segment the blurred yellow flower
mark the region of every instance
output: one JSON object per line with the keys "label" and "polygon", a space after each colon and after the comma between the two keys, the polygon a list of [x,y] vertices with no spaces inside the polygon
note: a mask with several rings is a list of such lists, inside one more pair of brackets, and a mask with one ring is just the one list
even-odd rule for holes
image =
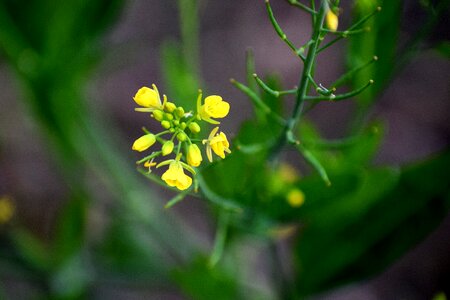
{"label": "blurred yellow flower", "polygon": [[326,15],[326,24],[328,29],[332,31],[336,31],[338,27],[338,18],[336,14],[331,10],[328,10],[327,14]]}
{"label": "blurred yellow flower", "polygon": [[11,199],[7,196],[4,196],[0,197],[0,224],[4,224],[8,222],[13,216],[15,212],[15,207]]}
{"label": "blurred yellow flower", "polygon": [[182,164],[178,161],[172,161],[169,166],[169,168],[161,177],[169,186],[178,188],[180,190],[184,190],[190,187],[192,183],[192,178],[184,174],[183,168]]}
{"label": "blurred yellow flower", "polygon": [[200,165],[202,160],[202,157],[201,152],[199,148],[196,144],[192,144],[188,146],[187,155],[187,163],[191,166],[196,167]]}
{"label": "blurred yellow flower", "polygon": [[230,149],[229,148],[229,143],[225,134],[222,132],[216,135],[217,131],[218,131],[219,127],[215,127],[211,132],[207,140],[203,140],[202,143],[207,145],[206,146],[206,150],[207,156],[209,161],[212,162],[212,150],[217,155],[223,159],[225,158],[225,152],[230,153],[231,153]]}
{"label": "blurred yellow flower", "polygon": [[145,86],[139,89],[135,96],[133,98],[135,102],[139,105],[143,107],[154,109],[162,109],[163,107],[159,93],[158,89],[157,88],[153,83],[152,88],[146,87]]}
{"label": "blurred yellow flower", "polygon": [[156,139],[155,135],[151,134],[147,134],[143,136],[142,136],[136,140],[135,141],[132,146],[132,150],[138,151],[141,152],[146,150],[150,147],[155,143]]}
{"label": "blurred yellow flower", "polygon": [[197,108],[200,118],[203,120],[213,124],[219,124],[219,122],[210,118],[224,118],[229,112],[230,106],[228,102],[224,101],[221,96],[216,95],[212,95],[205,98],[205,103],[201,106],[201,96],[200,96],[197,104]]}
{"label": "blurred yellow flower", "polygon": [[286,198],[289,204],[293,207],[298,207],[302,206],[305,200],[305,196],[303,192],[300,189],[294,188],[290,190],[287,195]]}

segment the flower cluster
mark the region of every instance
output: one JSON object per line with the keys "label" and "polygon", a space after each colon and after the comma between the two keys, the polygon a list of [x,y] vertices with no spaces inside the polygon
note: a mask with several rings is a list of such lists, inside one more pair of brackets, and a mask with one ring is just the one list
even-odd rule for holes
{"label": "flower cluster", "polygon": [[[229,114],[230,105],[219,96],[215,95],[207,96],[203,102],[201,90],[198,95],[196,112],[191,111],[186,112],[184,108],[168,101],[166,94],[161,98],[157,88],[153,83],[152,88],[142,87],[138,91],[133,99],[140,107],[134,109],[139,112],[149,113],[151,117],[160,123],[162,131],[158,133],[152,133],[144,128],[144,135],[135,140],[132,146],[133,150],[142,152],[150,148],[158,142],[161,146],[149,155],[138,161],[148,168],[150,173],[153,166],[159,167],[168,166],[167,170],[162,174],[161,178],[168,185],[185,191],[192,185],[193,179],[183,171],[185,170],[193,175],[197,174],[194,167],[199,167],[203,161],[202,152],[197,144],[205,146],[206,154],[209,161],[213,161],[212,151],[221,158],[225,158],[225,153],[230,153],[229,143],[225,134],[219,131],[219,127],[214,128],[207,139],[199,139],[202,121],[214,124],[221,124],[216,119],[223,118]],[[158,162],[156,160],[172,154],[176,157]]]}

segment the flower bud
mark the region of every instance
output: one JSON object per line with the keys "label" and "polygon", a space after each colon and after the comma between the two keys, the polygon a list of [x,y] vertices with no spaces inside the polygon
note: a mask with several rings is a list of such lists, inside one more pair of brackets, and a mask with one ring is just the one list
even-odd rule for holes
{"label": "flower bud", "polygon": [[193,122],[189,124],[189,128],[192,133],[199,133],[201,129],[199,125],[197,124],[199,123]]}
{"label": "flower bud", "polygon": [[181,142],[186,141],[187,137],[187,135],[183,132],[181,132],[177,134],[177,139]]}
{"label": "flower bud", "polygon": [[164,113],[160,110],[157,110],[153,111],[153,117],[158,121],[162,121],[164,117]]}
{"label": "flower bud", "polygon": [[196,167],[200,165],[202,160],[202,157],[201,152],[199,148],[196,144],[192,144],[188,146],[187,155],[187,161],[190,166]]}
{"label": "flower bud", "polygon": [[166,120],[162,121],[161,122],[161,126],[166,129],[169,129],[171,126],[170,122]]}
{"label": "flower bud", "polygon": [[331,10],[328,10],[327,14],[326,12],[326,24],[329,30],[334,31],[336,31],[338,27],[338,18],[336,14]]}
{"label": "flower bud", "polygon": [[178,122],[180,121],[176,119],[174,121],[173,119],[173,123],[176,127],[177,126],[181,123]]}
{"label": "flower bud", "polygon": [[286,198],[289,204],[293,207],[301,207],[305,200],[305,196],[303,192],[300,189],[294,188],[290,190],[287,195]]}
{"label": "flower bud", "polygon": [[185,113],[183,108],[181,107],[177,107],[175,111],[175,114],[180,118],[181,118],[184,116],[184,112]]}
{"label": "flower bud", "polygon": [[150,147],[155,143],[156,139],[155,135],[151,134],[147,134],[143,136],[142,136],[136,140],[135,141],[132,146],[132,150],[138,151],[140,152],[144,151]]}
{"label": "flower bud", "polygon": [[172,141],[168,141],[164,143],[162,147],[162,155],[164,156],[168,155],[173,152],[174,147],[174,143]]}
{"label": "flower bud", "polygon": [[174,103],[170,102],[166,102],[165,106],[165,110],[171,113],[172,112],[176,109],[176,105]]}
{"label": "flower bud", "polygon": [[180,125],[180,127],[183,131],[185,129],[187,125],[186,124],[185,122],[181,122]]}
{"label": "flower bud", "polygon": [[165,113],[165,115],[164,113],[165,119],[169,120],[169,121],[174,119],[174,116],[170,113]]}

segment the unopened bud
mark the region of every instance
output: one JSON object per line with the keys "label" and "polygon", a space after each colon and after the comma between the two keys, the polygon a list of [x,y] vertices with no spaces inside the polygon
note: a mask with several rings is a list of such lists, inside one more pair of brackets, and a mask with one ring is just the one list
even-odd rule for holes
{"label": "unopened bud", "polygon": [[164,117],[164,113],[163,112],[159,110],[155,110],[154,112],[153,110],[153,117],[158,121],[162,121]]}
{"label": "unopened bud", "polygon": [[189,124],[189,128],[192,133],[199,133],[201,129],[199,125],[197,124],[199,123],[193,122]]}
{"label": "unopened bud", "polygon": [[170,122],[166,120],[162,121],[161,122],[161,126],[166,129],[169,129],[171,126]]}
{"label": "unopened bud", "polygon": [[186,141],[187,137],[187,136],[184,132],[180,132],[179,134],[178,132],[177,139],[181,142]]}
{"label": "unopened bud", "polygon": [[170,102],[166,102],[165,106],[165,110],[171,113],[172,112],[176,109],[176,105],[174,103]]}
{"label": "unopened bud", "polygon": [[168,155],[173,152],[174,147],[174,143],[172,141],[168,141],[164,143],[161,150],[162,150],[162,155],[164,156]]}
{"label": "unopened bud", "polygon": [[177,107],[175,111],[175,114],[180,118],[182,118],[184,115],[184,109],[181,107]]}

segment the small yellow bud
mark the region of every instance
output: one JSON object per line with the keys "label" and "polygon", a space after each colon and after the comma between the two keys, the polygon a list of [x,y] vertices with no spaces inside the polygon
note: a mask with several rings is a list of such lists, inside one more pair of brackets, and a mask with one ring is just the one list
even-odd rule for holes
{"label": "small yellow bud", "polygon": [[202,157],[201,152],[199,148],[196,144],[192,144],[188,146],[187,155],[187,163],[191,166],[196,167],[200,165],[202,160]]}
{"label": "small yellow bud", "polygon": [[305,200],[305,196],[303,192],[300,189],[294,188],[290,190],[287,195],[286,198],[289,204],[293,207],[298,207],[302,206]]}
{"label": "small yellow bud", "polygon": [[184,116],[184,112],[185,113],[183,108],[181,107],[177,107],[175,111],[175,114],[180,118],[181,118]]}
{"label": "small yellow bud", "polygon": [[166,120],[162,121],[161,122],[161,126],[166,129],[169,129],[171,126],[170,122]]}
{"label": "small yellow bud", "polygon": [[187,126],[185,122],[181,122],[180,127],[183,131],[186,127]]}
{"label": "small yellow bud", "polygon": [[180,125],[179,124],[179,120],[175,119],[174,121],[173,119],[173,124],[176,126]]}
{"label": "small yellow bud", "polygon": [[11,198],[7,196],[1,196],[0,199],[0,225],[6,223],[11,220],[15,212],[15,207],[13,202]]}
{"label": "small yellow bud", "polygon": [[164,113],[160,110],[157,110],[153,111],[153,117],[158,121],[162,121],[164,117]]}
{"label": "small yellow bud", "polygon": [[328,10],[327,14],[326,15],[326,24],[328,29],[332,31],[336,31],[338,27],[338,18],[336,14],[331,10]]}
{"label": "small yellow bud", "polygon": [[176,109],[176,105],[174,103],[170,102],[166,102],[165,106],[165,110],[171,113]]}
{"label": "small yellow bud", "polygon": [[201,129],[199,125],[197,124],[199,123],[193,122],[189,124],[189,128],[192,133],[199,133]]}
{"label": "small yellow bud", "polygon": [[169,120],[169,121],[174,119],[174,116],[170,113],[165,113],[165,119]]}
{"label": "small yellow bud", "polygon": [[142,136],[136,140],[135,141],[132,146],[132,150],[138,151],[141,152],[146,150],[150,147],[155,143],[156,139],[155,135],[151,134],[147,134],[143,136]]}
{"label": "small yellow bud", "polygon": [[177,134],[177,139],[181,142],[186,141],[187,137],[187,135],[183,132],[181,132]]}
{"label": "small yellow bud", "polygon": [[164,156],[168,155],[173,152],[174,147],[174,143],[172,141],[168,141],[164,143],[161,150],[162,150],[162,155]]}

